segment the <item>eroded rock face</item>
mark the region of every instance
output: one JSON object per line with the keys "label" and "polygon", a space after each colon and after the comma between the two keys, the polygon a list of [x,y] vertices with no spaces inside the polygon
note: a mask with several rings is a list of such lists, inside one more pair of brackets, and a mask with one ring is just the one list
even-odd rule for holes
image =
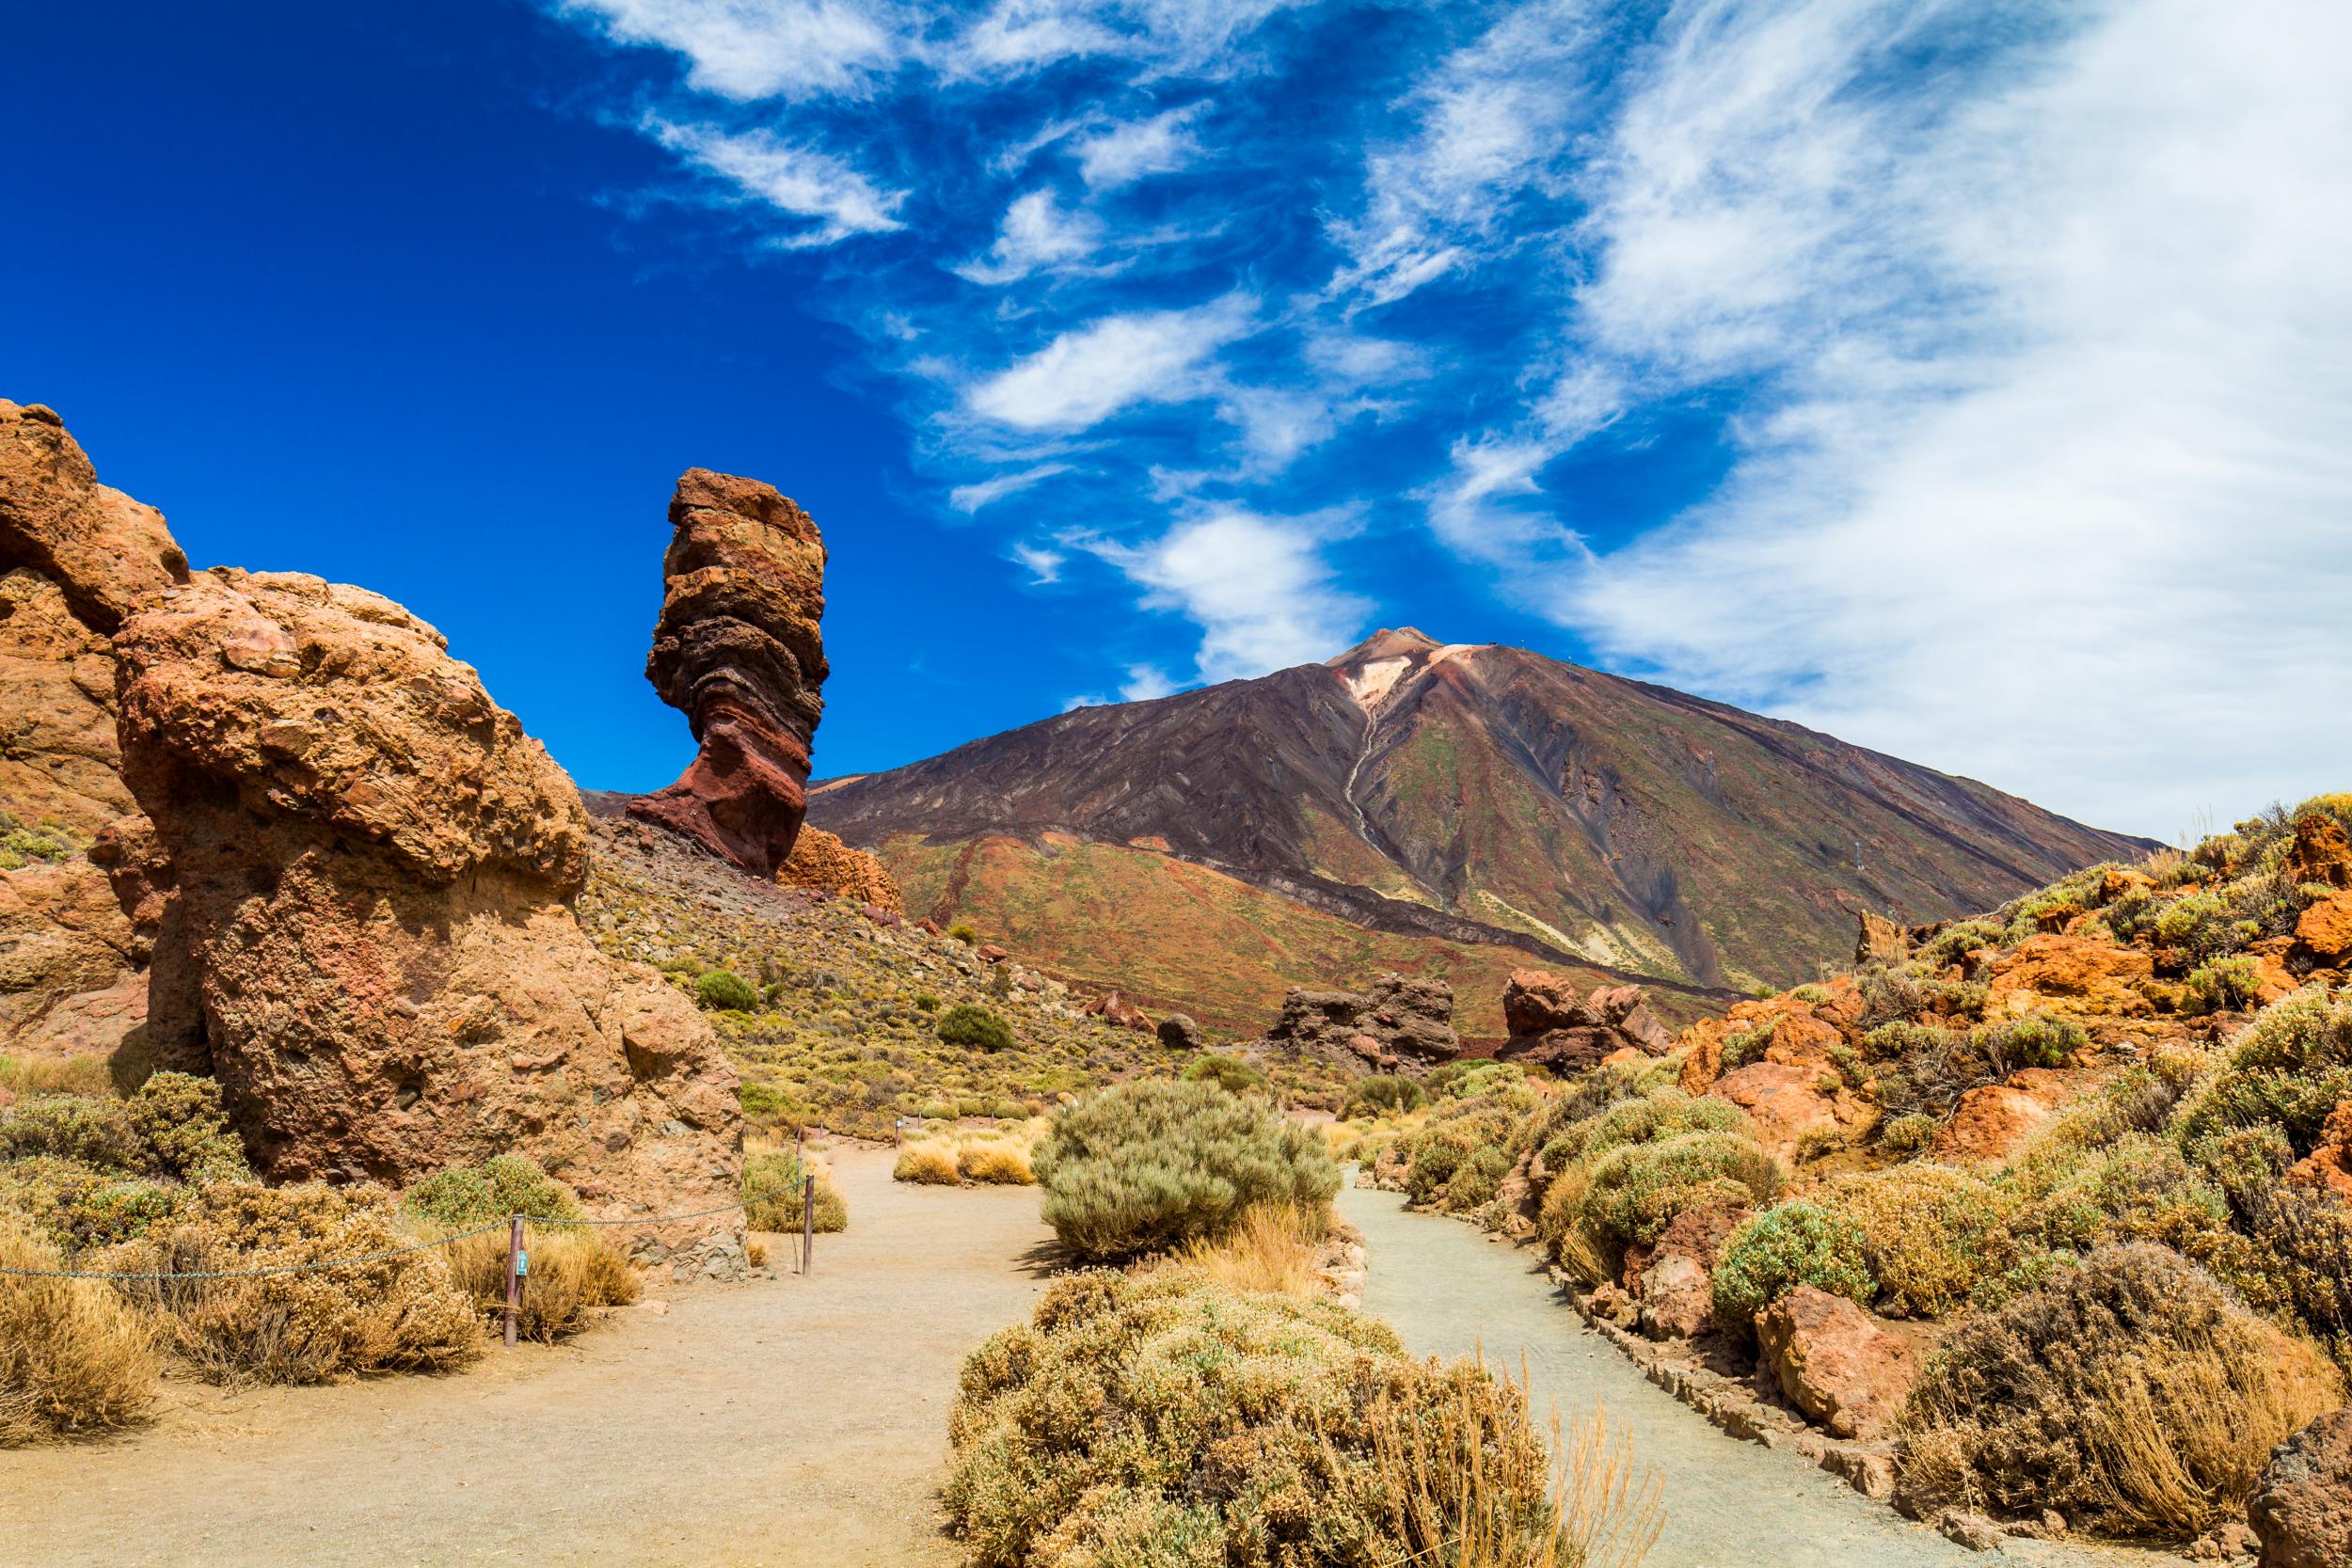
{"label": "eroded rock face", "polygon": [[[572,784],[430,627],[381,595],[304,576],[220,569],[151,600],[118,635],[125,780],[151,817],[173,882],[158,928],[151,1031],[160,1053],[204,1059],[259,1168],[273,1179],[376,1179],[392,1184],[510,1149],[529,1153],[607,1217],[703,1208],[734,1196],[741,1136],[734,1077],[699,1014],[648,971],[613,965],[594,949],[570,909],[588,871],[588,822]],[[741,1223],[723,1214],[660,1242],[688,1249]],[[126,847],[124,875],[148,877]]]}
{"label": "eroded rock face", "polygon": [[1509,1039],[1496,1053],[1498,1060],[1524,1060],[1557,1069],[1586,1069],[1629,1047],[1653,1055],[1673,1048],[1674,1037],[1646,1008],[1639,986],[1599,987],[1581,999],[1575,996],[1565,982],[1545,970],[1522,970],[1511,974],[1502,999]]}
{"label": "eroded rock face", "polygon": [[827,673],[819,628],[826,551],[815,524],[800,507],[766,483],[695,468],[682,476],[669,509],[675,534],[664,560],[665,595],[646,673],[665,701],[687,713],[700,749],[696,759],[672,786],[630,803],[629,815],[668,827],[755,875],[771,878],[788,861],[805,814],[811,742],[822,712],[820,689]]}
{"label": "eroded rock face", "polygon": [[1633,1287],[1642,1332],[1653,1338],[1692,1338],[1713,1328],[1711,1275],[1729,1239],[1751,1214],[1747,1208],[1708,1203],[1677,1214],[1658,1242]]}
{"label": "eroded rock face", "polygon": [[2352,1407],[2326,1415],[2274,1449],[2261,1487],[2249,1502],[2249,1520],[2262,1544],[2258,1568],[2339,1568],[2352,1561]]}
{"label": "eroded rock face", "polygon": [[903,917],[904,908],[900,887],[874,855],[847,847],[835,834],[803,823],[787,859],[776,874],[776,880],[785,885],[818,888]]}
{"label": "eroded rock face", "polygon": [[1453,1024],[1454,993],[1445,980],[1383,972],[1364,993],[1294,988],[1286,995],[1280,1016],[1266,1037],[1269,1044],[1380,1071],[1422,1070],[1460,1054],[1460,1043]]}
{"label": "eroded rock face", "polygon": [[[84,852],[111,826],[137,810],[120,776],[115,717],[116,672],[110,636],[140,597],[186,579],[186,563],[158,512],[98,483],[92,464],[52,409],[0,400],[0,799],[1,829],[35,828]],[[118,1050],[145,1018],[147,935],[116,906],[104,873],[76,852],[0,870],[0,1049],[26,1054],[103,1053]]]}
{"label": "eroded rock face", "polygon": [[1846,1298],[1803,1284],[1756,1315],[1756,1331],[1760,1348],[1787,1397],[1837,1437],[1872,1439],[1883,1434],[1900,1409],[1915,1375],[1915,1357],[1908,1342],[1880,1325],[1867,1312]]}

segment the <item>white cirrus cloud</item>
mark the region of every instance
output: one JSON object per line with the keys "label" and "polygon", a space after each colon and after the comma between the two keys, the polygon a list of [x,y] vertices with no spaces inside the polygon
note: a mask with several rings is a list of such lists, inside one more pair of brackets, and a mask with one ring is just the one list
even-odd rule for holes
{"label": "white cirrus cloud", "polygon": [[1047,345],[971,388],[965,400],[972,412],[1003,424],[1028,431],[1084,429],[1137,404],[1184,402],[1209,394],[1213,388],[1212,371],[1218,349],[1247,333],[1256,303],[1245,296],[1229,296],[1200,308],[1115,314],[1057,336]]}
{"label": "white cirrus cloud", "polygon": [[561,11],[594,23],[617,43],[662,47],[685,57],[690,87],[739,101],[862,93],[878,75],[890,71],[914,46],[907,15],[898,6],[844,3],[840,0],[560,0]]}
{"label": "white cirrus cloud", "polygon": [[969,514],[1070,470],[1070,465],[1063,463],[1038,464],[1017,471],[951,487],[949,494],[950,505],[956,510]]}
{"label": "white cirrus cloud", "polygon": [[1214,683],[1321,659],[1358,640],[1369,604],[1339,587],[1323,548],[1331,528],[1316,519],[1269,517],[1228,508],[1178,523],[1155,539],[1137,545],[1104,540],[1079,542],[1144,589],[1143,606],[1180,613],[1201,628],[1196,673],[1201,681]]}
{"label": "white cirrus cloud", "polygon": [[859,171],[822,150],[796,145],[765,131],[730,133],[707,126],[677,123],[649,116],[641,124],[644,134],[691,165],[733,186],[737,196],[808,222],[806,226],[771,237],[771,243],[785,248],[806,248],[830,245],[861,234],[888,232],[904,227],[895,214],[909,193],[881,191]]}
{"label": "white cirrus cloud", "polygon": [[1137,121],[1117,123],[1076,138],[1073,145],[1081,177],[1091,189],[1105,189],[1128,185],[1148,176],[1177,171],[1190,165],[1202,150],[1187,124],[1200,112],[1200,104],[1173,109]]}
{"label": "white cirrus cloud", "polygon": [[1601,260],[1578,306],[1586,341],[1648,393],[1732,375],[1759,384],[1729,479],[1672,526],[1527,584],[1613,661],[1999,784],[2099,824],[2169,837],[2207,805],[2229,816],[2352,780],[2352,730],[2312,723],[2310,677],[2352,663],[2352,107],[2334,65],[2352,50],[2352,13],[2331,5],[2268,0],[2221,10],[2189,0],[2142,0],[2072,12],[1979,66],[1879,91],[1890,64],[1972,32],[1982,18],[1963,7],[1813,0],[1768,8],[1689,5],[1613,127],[1586,234]]}
{"label": "white cirrus cloud", "polygon": [[987,255],[954,269],[960,277],[990,287],[1012,283],[1041,270],[1051,270],[1085,260],[1103,243],[1102,221],[1087,212],[1065,212],[1051,189],[1038,189],[1016,198],[1007,206],[997,235]]}

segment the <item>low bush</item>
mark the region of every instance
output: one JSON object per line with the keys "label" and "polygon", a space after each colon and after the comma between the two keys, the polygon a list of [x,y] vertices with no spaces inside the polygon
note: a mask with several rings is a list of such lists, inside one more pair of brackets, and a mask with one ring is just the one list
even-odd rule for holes
{"label": "low bush", "polygon": [[36,1155],[0,1164],[0,1209],[14,1209],[50,1242],[71,1254],[133,1240],[173,1211],[183,1190],[116,1171],[100,1170],[68,1158]]}
{"label": "low bush", "polygon": [[742,1170],[740,1190],[745,1201],[745,1224],[755,1229],[793,1233],[804,1228],[805,1178],[814,1177],[813,1229],[821,1233],[837,1233],[848,1229],[849,1214],[846,1200],[824,1167],[812,1158],[805,1166],[790,1148],[748,1148]]}
{"label": "low bush", "polygon": [[[0,1449],[51,1437],[93,1433],[129,1426],[144,1418],[153,1400],[158,1370],[152,1331],[103,1284],[87,1280],[0,1276]],[[56,1250],[0,1216],[0,1268],[53,1270],[65,1266]]]}
{"label": "low bush", "polygon": [[951,1465],[945,1509],[976,1568],[1055,1562],[1197,1568],[1317,1563],[1478,1562],[1530,1564],[1575,1562],[1582,1552],[1560,1541],[1548,1457],[1518,1389],[1468,1362],[1446,1367],[1411,1360],[1384,1324],[1328,1304],[1234,1290],[1180,1270],[1138,1278],[1084,1274],[1055,1285],[1028,1323],[998,1334],[967,1360],[950,1421]]}
{"label": "low bush", "polygon": [[[595,1230],[533,1227],[527,1231],[528,1269],[516,1319],[518,1336],[538,1342],[552,1342],[588,1326],[594,1309],[627,1305],[640,1296],[639,1277],[620,1251]],[[495,1231],[453,1242],[445,1250],[453,1278],[484,1316],[502,1320],[507,1290],[508,1237]]]}
{"label": "low bush", "polygon": [[1581,1201],[1581,1214],[1614,1246],[1655,1243],[1678,1213],[1712,1203],[1751,1209],[1772,1200],[1783,1180],[1777,1161],[1743,1132],[1711,1131],[1677,1133],[1652,1142],[1615,1146],[1588,1163],[1588,1185]]}
{"label": "low bush", "polygon": [[989,1009],[974,1004],[960,1003],[940,1015],[935,1030],[938,1038],[945,1044],[995,1053],[1010,1050],[1015,1043],[1011,1029],[1003,1019]]}
{"label": "low bush", "polygon": [[1340,1177],[1318,1134],[1208,1083],[1138,1081],[1098,1090],[1057,1115],[1032,1163],[1045,1193],[1041,1214],[1068,1248],[1083,1257],[1106,1259],[1165,1250],[1195,1238],[1222,1236],[1255,1203],[1288,1203],[1317,1211],[1328,1208]]}
{"label": "low bush", "polygon": [[1549,1183],[1537,1218],[1537,1234],[1562,1267],[1588,1286],[1614,1281],[1620,1272],[1618,1251],[1598,1230],[1587,1212],[1585,1198],[1591,1182],[1583,1167],[1570,1164]]}
{"label": "low bush", "polygon": [[1978,1179],[1942,1165],[1914,1164],[1881,1172],[1837,1178],[1829,1183],[1823,1202],[1858,1226],[1864,1237],[1864,1260],[1882,1295],[1881,1309],[1893,1316],[1935,1319],[1959,1309],[1994,1264],[1995,1246],[2009,1201],[2006,1195]]}
{"label": "low bush", "polygon": [[1996,1078],[2024,1068],[2054,1069],[2070,1065],[2090,1041],[2081,1024],[2061,1015],[2030,1013],[1974,1031],[1971,1044],[1987,1057]]}
{"label": "low bush", "polygon": [[960,1185],[962,1180],[956,1147],[949,1141],[927,1141],[904,1146],[894,1163],[893,1177],[895,1180],[929,1185]]}
{"label": "low bush", "polygon": [[1725,1329],[1742,1337],[1752,1333],[1755,1314],[1797,1286],[1807,1285],[1868,1305],[1878,1291],[1867,1263],[1867,1237],[1852,1217],[1815,1202],[1795,1199],[1753,1217],[1733,1234],[1724,1250],[1711,1283],[1714,1315]]}
{"label": "low bush", "polygon": [[1359,1081],[1351,1089],[1341,1114],[1342,1119],[1357,1119],[1401,1114],[1419,1108],[1426,1102],[1427,1097],[1422,1086],[1409,1079],[1391,1075],[1373,1075]]}
{"label": "low bush", "polygon": [[0,1113],[0,1161],[49,1156],[93,1168],[134,1171],[145,1168],[149,1155],[122,1102],[109,1098],[45,1096],[23,1099]]}
{"label": "low bush", "polygon": [[2213,1278],[2165,1247],[2134,1244],[2101,1250],[1985,1316],[1961,1322],[1924,1369],[1903,1418],[1899,1470],[1908,1502],[1921,1512],[1955,1505],[2029,1516],[2056,1508],[2078,1529],[2184,1539],[2242,1517],[2274,1445],[2344,1399],[2341,1381],[2319,1356],[2248,1315]]}
{"label": "low bush", "polygon": [[2234,1229],[2229,1198],[2170,1142],[2142,1133],[2126,1133],[2108,1147],[2083,1151],[2070,1165],[2047,1166],[2028,1172],[2021,1184],[2027,1194],[2048,1187],[2024,1203],[2006,1222],[2007,1251],[2013,1255],[2048,1251],[2083,1253],[2125,1242],[2157,1243],[2217,1271],[2232,1272],[2243,1261],[2246,1241]]}
{"label": "low bush", "polygon": [[1320,1267],[1321,1245],[1329,1232],[1328,1215],[1290,1205],[1264,1204],[1252,1207],[1231,1231],[1215,1241],[1198,1237],[1168,1255],[1164,1267],[1186,1272],[1211,1282],[1238,1291],[1285,1295],[1301,1300],[1317,1299],[1326,1288]]}
{"label": "low bush", "polygon": [[2176,1132],[2185,1144],[2228,1129],[2269,1125],[2282,1130],[2299,1158],[2312,1150],[2328,1113],[2352,1095],[2352,987],[2332,991],[2315,985],[2265,1009],[2230,1043],[2213,1075],[2182,1105]]}
{"label": "low bush", "polygon": [[696,1002],[706,1009],[749,1012],[759,1006],[759,990],[751,981],[730,970],[714,969],[700,974],[694,982]]}
{"label": "low bush", "polygon": [[1896,1158],[1906,1158],[1922,1152],[1931,1146],[1938,1125],[1935,1117],[1918,1112],[1885,1118],[1877,1128],[1876,1140],[1881,1150]]}
{"label": "low bush", "polygon": [[964,1182],[985,1185],[1035,1185],[1036,1178],[1027,1144],[1016,1140],[980,1140],[965,1142],[957,1150],[956,1166]]}
{"label": "low bush", "polygon": [[1239,1095],[1262,1090],[1267,1082],[1266,1075],[1253,1065],[1238,1057],[1216,1053],[1206,1053],[1187,1066],[1181,1076],[1186,1082],[1212,1084],[1231,1094]]}
{"label": "low bush", "polygon": [[217,1081],[175,1071],[159,1071],[151,1075],[125,1105],[126,1119],[143,1148],[147,1170],[155,1175],[189,1182],[249,1180],[251,1175],[241,1141],[229,1125]]}
{"label": "low bush", "polygon": [[2179,1010],[2186,1014],[2197,1015],[2247,1008],[2256,1001],[2261,986],[2259,964],[2252,958],[2241,956],[2215,960],[2193,971],[2183,983]]}
{"label": "low bush", "polygon": [[1690,1132],[1744,1133],[1749,1126],[1744,1112],[1719,1099],[1691,1096],[1672,1087],[1616,1101],[1579,1130],[1571,1126],[1561,1133],[1575,1156],[1589,1161],[1613,1148],[1651,1142]]}
{"label": "low bush", "polygon": [[[483,1347],[473,1303],[454,1283],[438,1250],[423,1250],[301,1273],[242,1278],[131,1280],[119,1284],[127,1299],[159,1323],[167,1341],[201,1374],[218,1380],[250,1379],[271,1383],[316,1383],[353,1373],[447,1369],[474,1358]],[[410,1244],[389,1196],[374,1189],[218,1182],[192,1190],[170,1216],[136,1240],[104,1253],[91,1267],[135,1273],[236,1271],[317,1263],[387,1252]]]}
{"label": "low bush", "polygon": [[576,1196],[568,1186],[549,1177],[529,1157],[511,1153],[495,1156],[474,1166],[451,1166],[415,1182],[403,1194],[402,1206],[420,1219],[445,1231],[464,1230],[496,1223],[516,1214],[548,1220],[575,1220],[583,1216]]}

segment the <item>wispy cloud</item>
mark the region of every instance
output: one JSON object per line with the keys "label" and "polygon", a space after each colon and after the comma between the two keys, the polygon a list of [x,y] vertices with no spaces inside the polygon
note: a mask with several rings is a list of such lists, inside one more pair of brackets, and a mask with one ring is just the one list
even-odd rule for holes
{"label": "wispy cloud", "polygon": [[1220,347],[1246,332],[1254,301],[1231,296],[1196,309],[1127,313],[1108,317],[1055,337],[1047,345],[971,388],[966,401],[971,409],[983,417],[1023,430],[1076,430],[1091,426],[1138,403],[1184,402],[1205,395],[1210,386],[1201,373]]}
{"label": "wispy cloud", "polygon": [[593,22],[616,42],[667,48],[687,59],[690,84],[700,90],[739,101],[860,92],[895,65],[910,45],[906,14],[899,7],[806,0],[763,3],[757,0],[562,0],[561,10]]}
{"label": "wispy cloud", "polygon": [[1034,273],[1077,261],[1092,254],[1102,241],[1102,222],[1090,214],[1064,212],[1051,189],[1040,189],[1021,195],[1008,206],[999,231],[986,257],[956,268],[958,274],[974,282],[996,286],[1019,281]]}
{"label": "wispy cloud", "polygon": [[1357,640],[1368,603],[1338,587],[1321,547],[1328,526],[1311,519],[1265,517],[1236,510],[1216,512],[1180,523],[1140,546],[1098,540],[1088,546],[1144,588],[1143,606],[1180,612],[1201,629],[1196,672],[1204,683],[1227,680],[1319,659]]}
{"label": "wispy cloud", "polygon": [[1032,466],[1023,469],[955,486],[949,491],[949,503],[955,510],[967,514],[974,513],[1006,497],[1029,488],[1046,480],[1070,471],[1070,466],[1062,463],[1045,463]]}
{"label": "wispy cloud", "polygon": [[880,191],[865,176],[824,150],[791,144],[764,130],[729,134],[707,126],[680,124],[649,116],[643,127],[656,141],[697,167],[730,184],[739,198],[749,198],[809,224],[775,234],[772,242],[787,249],[826,245],[854,235],[887,232],[903,227],[895,214],[908,193]]}
{"label": "wispy cloud", "polygon": [[1120,187],[1151,175],[1172,172],[1186,166],[1199,155],[1201,148],[1187,124],[1200,111],[1197,103],[1136,121],[1116,124],[1080,137],[1073,144],[1081,177],[1089,186],[1099,189]]}

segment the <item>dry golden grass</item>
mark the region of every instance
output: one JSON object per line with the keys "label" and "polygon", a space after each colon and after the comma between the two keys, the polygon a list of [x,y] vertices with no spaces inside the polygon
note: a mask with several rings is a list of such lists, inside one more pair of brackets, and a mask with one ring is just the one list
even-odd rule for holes
{"label": "dry golden grass", "polygon": [[[471,1360],[485,1349],[482,1327],[471,1302],[455,1285],[441,1253],[430,1249],[342,1266],[251,1278],[130,1280],[119,1283],[120,1293],[156,1323],[171,1349],[201,1375],[216,1381],[315,1384],[356,1373],[446,1370]],[[100,1256],[93,1267],[133,1273],[253,1270],[351,1259],[402,1247],[416,1239],[400,1226],[389,1196],[372,1189],[218,1182],[194,1191],[174,1214],[140,1238]]]}
{"label": "dry golden grass", "polygon": [[[1498,1386],[1524,1407],[1525,1370],[1518,1383],[1459,1381],[1449,1402],[1410,1412],[1385,1400],[1372,1414],[1370,1432],[1377,1479],[1387,1497],[1392,1533],[1421,1557],[1456,1568],[1635,1568],[1652,1549],[1663,1527],[1662,1481],[1656,1472],[1638,1469],[1628,1435],[1612,1430],[1598,1406],[1579,1428],[1555,1474],[1541,1443],[1494,1440],[1496,1424],[1490,1409]],[[1562,1426],[1556,1413],[1549,1422],[1552,1451],[1562,1450]],[[1528,1499],[1547,1497],[1549,1508],[1530,1509]]]}
{"label": "dry golden grass", "polygon": [[1328,1215],[1288,1204],[1252,1206],[1230,1232],[1216,1240],[1196,1239],[1176,1250],[1159,1266],[1185,1271],[1235,1290],[1279,1294],[1305,1301],[1324,1293],[1325,1282],[1319,1267],[1321,1244],[1329,1232]]}
{"label": "dry golden grass", "polygon": [[[518,1336],[539,1342],[552,1342],[590,1325],[596,1308],[628,1305],[641,1294],[638,1276],[622,1254],[596,1231],[532,1227],[527,1238],[529,1267],[517,1317]],[[502,1319],[506,1291],[508,1237],[501,1231],[464,1238],[445,1249],[453,1277],[485,1316]]]}
{"label": "dry golden grass", "polygon": [[[0,1448],[125,1427],[143,1419],[153,1399],[158,1370],[153,1332],[105,1286],[93,1281],[0,1277]],[[56,1250],[13,1227],[0,1223],[0,1268],[54,1269],[62,1266]]]}
{"label": "dry golden grass", "polygon": [[1012,1185],[1035,1185],[1036,1181],[1028,1144],[998,1139],[983,1139],[965,1142],[959,1146],[956,1156],[958,1170],[963,1181],[976,1184]]}
{"label": "dry golden grass", "polygon": [[930,1185],[961,1185],[961,1180],[957,1150],[952,1143],[928,1142],[906,1146],[900,1152],[894,1165],[893,1180]]}
{"label": "dry golden grass", "polygon": [[84,1055],[65,1057],[24,1057],[0,1054],[0,1088],[21,1095],[53,1094],[88,1096],[110,1096],[114,1093],[107,1057],[101,1055]]}

